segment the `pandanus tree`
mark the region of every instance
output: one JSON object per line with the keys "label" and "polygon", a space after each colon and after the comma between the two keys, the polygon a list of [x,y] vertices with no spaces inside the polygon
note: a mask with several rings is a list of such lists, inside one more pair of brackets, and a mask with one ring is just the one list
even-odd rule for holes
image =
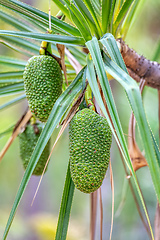
{"label": "pandanus tree", "polygon": [[[127,33],[137,13],[137,9],[141,1],[135,0],[70,0],[52,1],[58,6],[59,11],[55,17],[17,0],[0,0],[1,9],[0,14],[0,19],[18,30],[0,30],[1,43],[16,51],[23,53],[28,59],[34,56],[43,55],[40,57],[56,61],[62,70],[63,76],[62,92],[57,95],[53,105],[49,106],[43,129],[38,139],[28,162],[7,222],[3,236],[6,240],[17,209],[27,185],[45,148],[55,129],[59,126],[59,133],[51,152],[65,129],[72,120],[73,125],[76,114],[86,108],[90,108],[92,114],[88,121],[92,122],[95,113],[98,117],[98,122],[102,117],[107,123],[120,152],[126,175],[140,215],[150,239],[159,239],[158,226],[153,233],[146,205],[136,175],[136,171],[143,166],[148,166],[157,200],[157,206],[156,219],[159,219],[160,185],[160,171],[159,167],[160,159],[159,148],[146,117],[141,94],[145,85],[159,90],[160,82],[160,67],[158,63],[147,60],[131,49],[124,41]],[[26,128],[29,121],[36,126],[36,120],[39,103],[32,108],[30,101],[30,96],[34,90],[34,100],[38,96],[37,101],[46,99],[49,91],[56,86],[52,82],[51,72],[47,68],[43,68],[43,63],[38,62],[32,67],[29,78],[25,71],[26,61],[0,55],[0,64],[6,65],[15,70],[0,73],[0,92],[1,96],[20,93],[20,96],[16,97],[4,104],[0,108],[3,109],[27,97],[30,107],[17,122],[11,137],[2,151],[0,157],[2,159],[7,150],[22,128]],[[75,187],[70,171],[70,163],[68,159],[68,166],[57,226],[55,240],[66,239],[71,208]],[[123,131],[110,85],[111,78],[117,80],[124,89],[132,111],[129,127],[128,145]],[[89,191],[91,200],[91,239],[94,239],[95,231],[96,206],[95,201],[97,194],[101,191],[98,184],[98,190]],[[89,131],[95,130],[94,137],[94,145],[98,140],[98,136],[102,129],[102,124],[95,129],[93,124],[92,128],[87,126],[82,135]],[[135,127],[137,123],[145,155],[141,153],[135,138]],[[37,89],[33,88],[35,76],[39,81],[50,78],[44,94],[44,83],[40,84]],[[75,134],[71,141],[77,141],[81,146],[81,161],[83,158],[83,146],[79,140],[80,136]],[[41,110],[45,111],[52,97],[52,93]],[[33,80],[30,87],[23,86],[27,76],[29,81]],[[95,174],[100,165],[95,154],[95,161],[97,166],[92,173]],[[110,166],[111,184],[113,189],[112,167],[110,159]],[[51,154],[47,158],[43,172],[44,174]],[[96,145],[91,157],[97,152]],[[41,42],[41,46],[37,45],[34,40]],[[111,144],[111,138],[104,134],[106,141],[108,137]],[[87,171],[90,181],[90,167]],[[40,73],[36,72],[42,65]],[[103,230],[101,224],[101,240]],[[42,71],[43,79],[39,77]],[[82,165],[82,170],[77,172],[78,176],[83,169]],[[89,141],[93,144],[89,134]],[[8,131],[0,133],[4,135]],[[85,128],[82,122],[82,129]],[[81,130],[81,125],[77,128]],[[71,126],[72,131],[75,126]]]}

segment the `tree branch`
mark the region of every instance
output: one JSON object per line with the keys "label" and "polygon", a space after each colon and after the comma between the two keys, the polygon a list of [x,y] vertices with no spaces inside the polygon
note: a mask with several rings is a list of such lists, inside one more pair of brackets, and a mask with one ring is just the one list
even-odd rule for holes
{"label": "tree branch", "polygon": [[117,39],[118,46],[122,55],[124,61],[126,65],[128,71],[131,77],[135,79],[139,83],[141,78],[145,79],[147,85],[153,88],[160,89],[160,64],[156,62],[148,60],[143,56],[142,56],[137,53],[127,45],[126,45],[124,41],[120,38],[121,39]]}

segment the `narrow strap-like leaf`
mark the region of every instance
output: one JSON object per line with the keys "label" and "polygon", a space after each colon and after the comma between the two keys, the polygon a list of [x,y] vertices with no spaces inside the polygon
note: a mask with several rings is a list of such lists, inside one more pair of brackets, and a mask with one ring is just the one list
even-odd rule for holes
{"label": "narrow strap-like leaf", "polygon": [[98,21],[100,22],[101,20],[101,0],[95,0],[97,1],[93,0],[88,0],[85,2],[89,2],[89,3],[92,7],[91,13],[94,9],[94,12],[96,16]]}
{"label": "narrow strap-like leaf", "polygon": [[131,5],[134,0],[126,0],[123,4],[113,24],[113,34],[115,37],[115,34],[119,26],[127,13]]}
{"label": "narrow strap-like leaf", "polygon": [[97,8],[96,1],[97,3],[99,2],[97,1],[84,0],[84,2],[86,5],[94,20],[97,28],[99,32],[100,36],[102,33],[102,31],[97,17],[100,17],[101,13],[100,15],[100,5],[98,4],[99,5],[98,10]]}
{"label": "narrow strap-like leaf", "polygon": [[9,127],[1,132],[0,133],[0,138],[4,137],[5,135],[12,132],[15,126],[15,124],[10,126]]}
{"label": "narrow strap-like leaf", "polygon": [[74,193],[75,186],[72,180],[70,172],[70,164],[68,164],[68,166],[65,183],[62,197],[60,209],[58,223],[57,227],[55,240],[66,240],[67,233],[69,221],[71,208],[72,204],[72,201]]}
{"label": "narrow strap-like leaf", "polygon": [[[48,14],[45,13],[31,6],[19,1],[15,0],[0,0],[0,4],[4,5],[3,6],[20,13],[24,16],[26,16],[30,18],[30,20],[36,21],[37,24],[43,25],[47,30],[48,26],[48,18],[49,20]],[[52,16],[51,17],[51,26],[53,31],[58,32],[62,34],[68,33],[74,36],[80,36],[78,29],[60,20],[59,19]]]}
{"label": "narrow strap-like leaf", "polygon": [[11,72],[0,72],[0,83],[1,83],[6,80],[14,80],[12,81],[17,80],[21,80],[23,77],[23,71],[13,71]]}
{"label": "narrow strap-like leaf", "polygon": [[63,1],[67,4],[72,20],[77,27],[81,33],[81,34],[85,40],[86,41],[91,39],[92,38],[89,26],[87,21],[83,15],[81,13],[74,5],[74,4],[69,1],[69,0],[65,0]]}
{"label": "narrow strap-like leaf", "polygon": [[0,110],[2,110],[13,105],[18,103],[27,97],[26,96],[24,93],[23,95],[22,95],[11,100],[6,103],[4,103],[4,104],[0,106]]}
{"label": "narrow strap-like leaf", "polygon": [[109,18],[112,4],[112,0],[102,0],[102,30],[104,35],[106,32],[107,32],[109,23]]}
{"label": "narrow strap-like leaf", "polygon": [[151,134],[153,142],[156,155],[158,162],[160,168],[160,153],[158,145],[154,136],[151,130]]}
{"label": "narrow strap-like leaf", "polygon": [[64,15],[70,19],[70,15],[68,9],[67,9],[65,5],[64,7],[64,5],[61,1],[57,0],[52,0],[58,7],[63,13]]}
{"label": "narrow strap-like leaf", "polygon": [[48,34],[36,33],[28,32],[14,31],[10,31],[0,30],[0,37],[1,35],[8,36],[22,37],[26,38],[33,39],[37,40],[42,41],[54,42],[67,45],[84,45],[84,40],[80,37],[65,36],[59,35]]}
{"label": "narrow strap-like leaf", "polygon": [[111,74],[114,78],[120,82],[125,89],[127,93],[128,99],[135,116],[137,123],[138,124],[141,137],[143,140],[142,142],[144,147],[146,158],[149,165],[149,167],[152,179],[159,202],[160,202],[160,189],[159,185],[160,179],[160,171],[154,149],[153,144],[151,144],[152,140],[151,133],[150,135],[150,130],[146,117],[140,93],[139,88],[136,82],[125,72],[114,62],[107,56],[105,56],[105,68],[109,74]]}
{"label": "narrow strap-like leaf", "polygon": [[13,26],[19,30],[22,31],[32,31],[33,29],[28,26],[29,25],[23,23],[16,18],[11,15],[7,14],[6,12],[0,11],[0,19],[4,21],[4,22],[9,24]]}
{"label": "narrow strap-like leaf", "polygon": [[129,30],[132,26],[135,19],[136,21],[136,19],[138,15],[139,11],[138,9],[143,8],[144,4],[143,6],[145,0],[134,0],[134,1],[129,9],[123,22],[120,30],[120,35],[123,37],[123,41],[124,40]]}
{"label": "narrow strap-like leaf", "polygon": [[82,0],[76,0],[74,1],[81,12],[82,14],[88,22],[89,25],[91,30],[93,30],[92,34],[93,33],[98,39],[100,37],[101,33],[100,26],[98,25],[97,27],[97,22],[95,22],[90,12]]}
{"label": "narrow strap-like leaf", "polygon": [[109,32],[112,32],[112,27],[114,19],[114,13],[116,4],[116,0],[112,0],[112,1],[110,9],[109,22]]}
{"label": "narrow strap-like leaf", "polygon": [[[101,108],[105,116],[106,117],[111,128],[114,136],[123,156],[128,167],[132,174],[137,190],[138,193],[149,225],[151,234],[152,235],[152,239],[154,239],[152,229],[149,218],[143,198],[141,193],[133,167],[129,155],[127,146],[122,129],[119,119],[118,115],[112,95],[111,91],[107,77],[104,66],[99,46],[99,44],[96,38],[95,37],[90,41],[86,43],[88,47],[94,62],[96,70],[102,89],[108,108],[113,124],[115,129],[113,130],[108,114],[106,113],[106,109],[103,111],[104,108],[103,103]],[[158,190],[158,184],[156,183],[160,182],[159,177],[160,179],[160,172],[159,176],[153,180],[155,187],[157,195],[159,195],[160,187]],[[138,97],[133,104],[137,105],[136,109],[136,111],[139,106],[139,104],[140,98]],[[135,93],[134,89],[136,89],[136,87],[134,88],[132,84],[132,88],[130,88],[131,92]],[[142,122],[142,118],[144,117],[142,112],[141,119],[141,124]],[[108,60],[112,61],[114,63],[108,56],[106,56]],[[90,85],[91,80],[91,78],[89,82],[89,77],[88,80]],[[155,179],[158,180],[155,184]],[[149,154],[153,153],[152,150]],[[158,170],[157,168],[157,172],[159,172],[159,168]],[[98,102],[99,99],[96,98]],[[122,71],[127,75],[123,70]],[[97,84],[95,81],[95,85]],[[143,133],[143,137],[144,139],[144,135]],[[152,161],[151,158],[150,161]],[[117,72],[119,71],[118,69]],[[109,73],[112,75],[110,72]],[[153,150],[153,145],[152,148]]]}
{"label": "narrow strap-like leaf", "polygon": [[77,94],[82,90],[82,78],[84,69],[82,69],[76,77],[75,79],[57,100],[53,108],[42,132],[39,138],[35,148],[30,159],[29,163],[25,172],[19,188],[13,204],[7,224],[4,232],[3,239],[1,240],[5,240],[7,236],[16,212],[16,210],[22,197],[26,187],[32,174],[37,163],[44,149],[54,130],[57,126],[62,117],[69,108]]}
{"label": "narrow strap-like leaf", "polygon": [[7,65],[9,67],[11,67],[15,69],[15,68],[24,70],[25,66],[27,62],[25,61],[24,61],[17,59],[9,57],[8,57],[1,55],[0,56],[0,64]]}
{"label": "narrow strap-like leaf", "polygon": [[10,36],[6,36],[2,35],[4,36],[0,36],[0,42],[2,42],[10,47],[15,50],[25,55],[30,56],[39,54],[40,43],[39,46],[32,42],[27,39],[18,38],[13,36],[14,37]]}
{"label": "narrow strap-like leaf", "polygon": [[101,38],[100,42],[102,43],[103,47],[103,51],[110,56],[112,60],[116,62],[126,73],[128,73],[127,69],[121,54],[119,54],[119,49],[117,45],[117,43],[115,39],[112,34],[108,33],[106,34]]}
{"label": "narrow strap-like leaf", "polygon": [[20,92],[23,92],[24,90],[24,84],[22,83],[14,83],[16,84],[12,84],[7,86],[0,87],[0,96],[5,95],[16,94]]}

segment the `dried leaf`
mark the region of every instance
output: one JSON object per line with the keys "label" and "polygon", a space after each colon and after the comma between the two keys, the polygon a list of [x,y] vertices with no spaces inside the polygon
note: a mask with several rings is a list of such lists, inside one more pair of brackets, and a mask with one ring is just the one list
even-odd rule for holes
{"label": "dried leaf", "polygon": [[0,154],[0,161],[1,161],[7,151],[13,142],[14,140],[18,135],[21,131],[23,129],[24,129],[26,124],[32,116],[32,114],[30,110],[28,110],[20,119],[15,126],[14,130],[13,131],[12,136],[11,136],[6,144]]}
{"label": "dried leaf", "polygon": [[[135,127],[136,123],[135,118],[132,112],[129,123],[128,138],[128,147],[129,153],[132,163],[134,171],[136,171],[140,168],[146,166],[148,166],[148,164],[145,158],[141,152],[136,142],[135,137]],[[145,85],[145,80],[143,79],[141,79],[140,84],[140,88],[141,94],[143,90]]]}

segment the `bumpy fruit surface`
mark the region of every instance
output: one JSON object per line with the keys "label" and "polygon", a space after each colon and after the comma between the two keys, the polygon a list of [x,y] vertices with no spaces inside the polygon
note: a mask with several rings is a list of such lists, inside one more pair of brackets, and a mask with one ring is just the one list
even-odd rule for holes
{"label": "bumpy fruit surface", "polygon": [[[24,168],[25,169],[26,169],[30,159],[33,151],[35,147],[39,137],[42,131],[42,124],[37,124],[34,128],[34,125],[30,125],[30,124],[26,127],[25,131],[20,134],[19,135],[20,154]],[[36,175],[41,175],[45,166],[47,160],[49,156],[49,149],[50,141],[48,141],[48,142],[42,153],[42,154],[34,170],[33,174]],[[36,134],[35,132],[36,129]]]}
{"label": "bumpy fruit surface", "polygon": [[28,62],[26,65],[23,76],[24,80],[24,86],[27,98],[29,103],[29,107],[36,118],[43,122],[45,122],[48,118],[54,104],[58,97],[61,95],[62,91],[62,80],[63,82],[61,69],[60,67],[56,60],[50,56],[42,55],[39,56],[34,56],[28,60]]}
{"label": "bumpy fruit surface", "polygon": [[85,193],[89,193],[93,192],[99,188],[102,184],[108,166],[110,155],[110,151],[112,139],[112,134],[110,128],[106,119],[100,116],[93,111],[89,109],[83,109],[76,114],[73,118],[70,123],[69,130],[69,137],[70,143],[69,141],[70,153],[70,166],[71,176],[76,188]]}

